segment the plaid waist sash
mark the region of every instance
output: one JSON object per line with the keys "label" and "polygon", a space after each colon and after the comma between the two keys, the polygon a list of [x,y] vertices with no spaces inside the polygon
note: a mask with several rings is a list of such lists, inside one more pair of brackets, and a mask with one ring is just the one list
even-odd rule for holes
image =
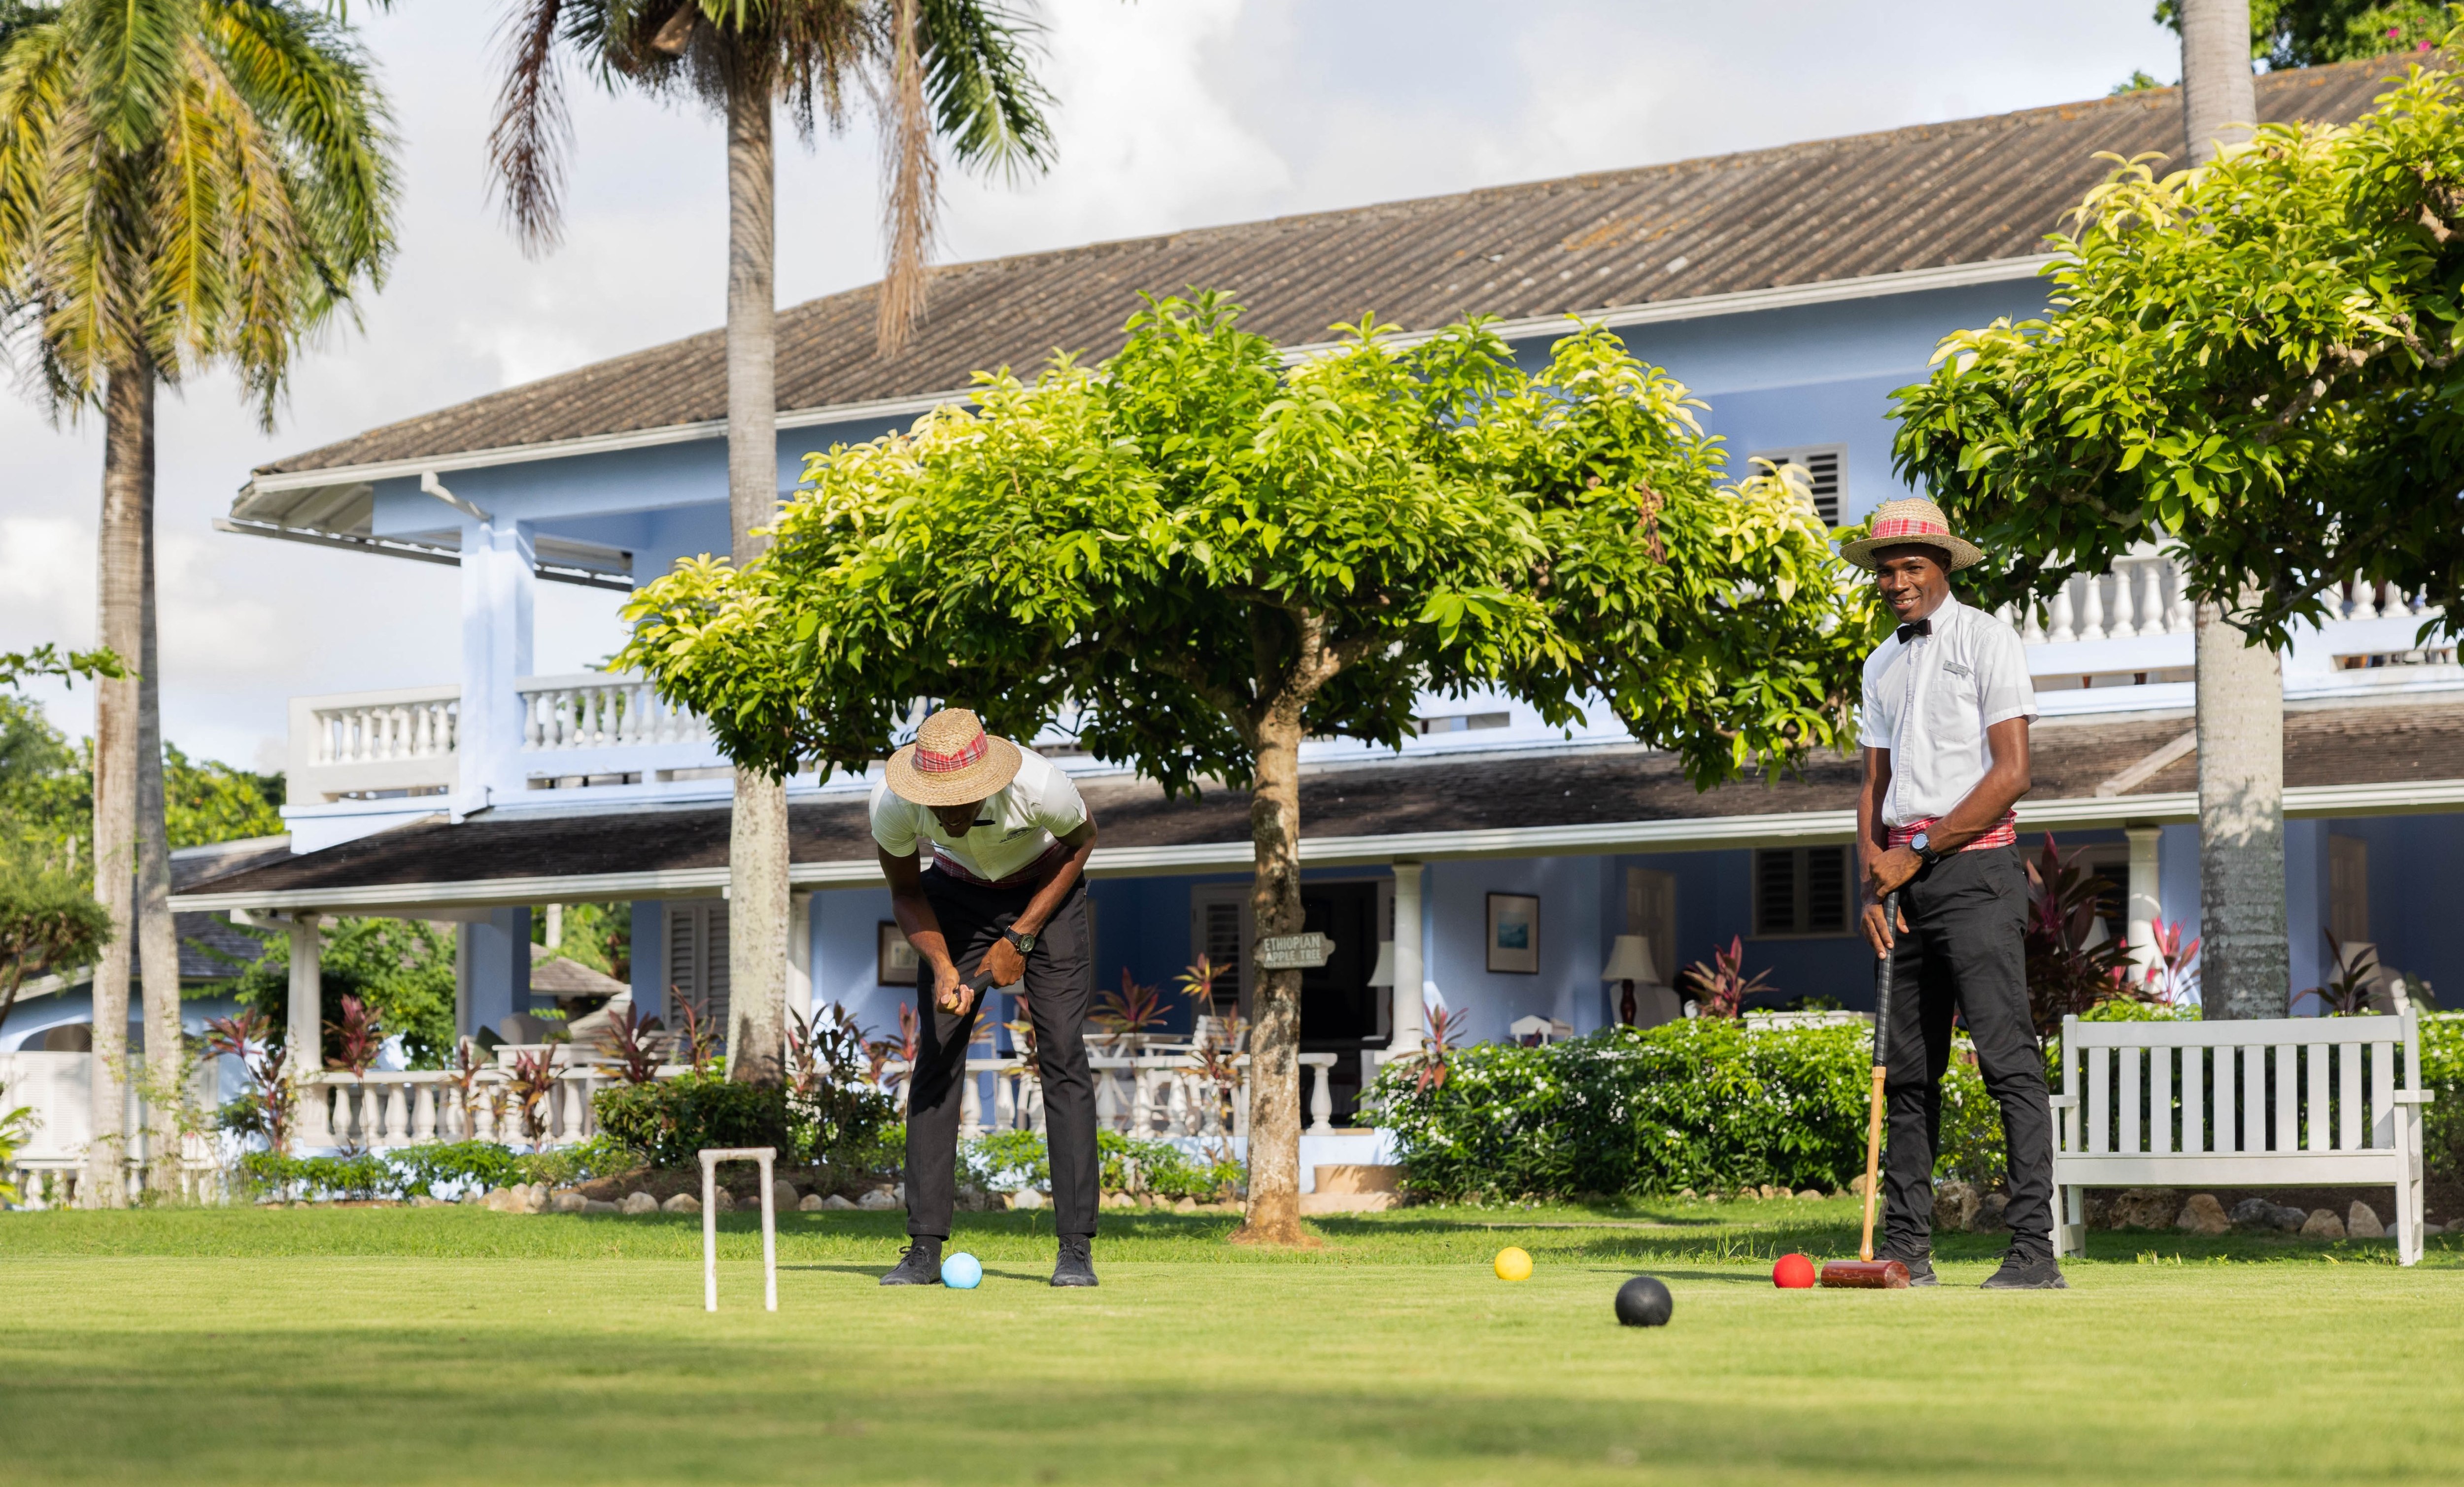
{"label": "plaid waist sash", "polygon": [[[2015,811],[2007,811],[1993,827],[1959,850],[1965,852],[2016,845]],[[1939,824],[1939,816],[1888,828],[1888,846],[1894,849],[1910,845],[1916,835]]]}

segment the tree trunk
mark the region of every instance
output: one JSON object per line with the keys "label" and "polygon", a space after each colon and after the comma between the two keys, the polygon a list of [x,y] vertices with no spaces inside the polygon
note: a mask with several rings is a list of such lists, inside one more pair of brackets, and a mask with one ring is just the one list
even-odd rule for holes
{"label": "tree trunk", "polygon": [[[2283,1016],[2290,1008],[2282,821],[2282,696],[2279,670],[2274,653],[2248,645],[2242,633],[2223,622],[2215,605],[2198,610],[2195,643],[2201,845],[2203,1015],[2219,1018]],[[2220,145],[2246,139],[2255,111],[2247,0],[2185,0],[2182,10],[2183,95],[2187,158],[2195,166],[2213,159]]]}
{"label": "tree trunk", "polygon": [[170,891],[161,716],[155,514],[155,459],[149,387],[143,455],[142,588],[136,765],[136,952],[141,971],[145,1046],[143,1089],[148,1105],[146,1187],[165,1199],[178,1195],[180,1175],[180,1074],[184,1055],[178,944],[168,899]]}
{"label": "tree trunk", "polygon": [[[1256,983],[1249,1041],[1246,1214],[1234,1242],[1308,1246],[1316,1242],[1300,1225],[1299,1195],[1301,970],[1261,970]],[[1299,934],[1304,924],[1298,848],[1300,827],[1297,755],[1303,733],[1298,700],[1278,700],[1257,729],[1252,820],[1255,870],[1252,908],[1259,938]]]}
{"label": "tree trunk", "polygon": [[2202,1015],[2217,1019],[2287,1016],[2290,997],[2282,810],[2282,694],[2277,657],[2264,647],[2246,644],[2244,633],[2224,621],[2217,606],[2204,603],[2197,610],[2196,677],[2202,905]]}
{"label": "tree trunk", "polygon": [[[739,566],[758,557],[768,542],[753,532],[774,522],[779,501],[775,392],[775,177],[772,100],[765,69],[747,61],[729,84],[727,133],[730,223],[727,298],[728,460],[733,557]],[[730,1007],[728,1033],[729,1075],[737,1079],[770,1083],[781,1078],[789,903],[787,822],[783,781],[738,769],[731,832],[729,928]]]}
{"label": "tree trunk", "polygon": [[[92,1004],[92,1131],[81,1200],[86,1207],[119,1207],[125,1203],[126,1102],[128,992],[136,941],[132,932],[139,744],[139,682],[133,675],[118,679],[98,679],[93,757],[95,893],[109,914],[112,937],[94,970]],[[99,539],[99,641],[127,661],[132,671],[142,662],[144,541],[154,386],[152,369],[142,363],[110,370],[105,390],[105,462]]]}
{"label": "tree trunk", "polygon": [[2215,156],[2219,143],[2232,144],[2247,139],[2256,112],[2252,70],[2251,31],[2248,0],[2182,0],[2181,14],[2183,77],[2182,89],[2187,156],[2191,165],[2205,164]]}

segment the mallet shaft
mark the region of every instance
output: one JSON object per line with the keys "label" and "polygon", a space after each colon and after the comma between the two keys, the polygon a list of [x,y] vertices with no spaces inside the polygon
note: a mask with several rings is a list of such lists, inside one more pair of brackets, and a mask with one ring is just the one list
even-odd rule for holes
{"label": "mallet shaft", "polygon": [[1874,1229],[1878,1204],[1880,1150],[1883,1126],[1888,1034],[1898,927],[1899,893],[1895,891],[1885,895],[1881,906],[1885,934],[1894,937],[1893,949],[1879,957],[1875,1019],[1860,1259],[1870,1263],[1874,1257]]}

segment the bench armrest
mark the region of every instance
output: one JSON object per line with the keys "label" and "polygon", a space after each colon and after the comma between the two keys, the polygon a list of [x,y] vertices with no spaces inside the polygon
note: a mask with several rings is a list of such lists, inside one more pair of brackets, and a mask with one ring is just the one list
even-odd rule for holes
{"label": "bench armrest", "polygon": [[2049,1097],[2049,1105],[2057,1110],[2077,1108],[2080,1102],[2079,1098],[2076,1096],[2053,1095]]}
{"label": "bench armrest", "polygon": [[2419,1090],[2417,1091],[2395,1091],[2391,1097],[2392,1102],[2399,1104],[2424,1104],[2433,1101],[2436,1092],[2431,1090]]}

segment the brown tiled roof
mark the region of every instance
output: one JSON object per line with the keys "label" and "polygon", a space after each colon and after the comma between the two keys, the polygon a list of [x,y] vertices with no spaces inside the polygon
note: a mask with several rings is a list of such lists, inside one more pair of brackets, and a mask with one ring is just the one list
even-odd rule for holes
{"label": "brown tiled roof", "polygon": [[[1248,326],[1286,344],[1308,344],[1370,311],[1401,326],[1431,327],[1472,312],[1520,320],[2030,256],[2109,166],[2093,156],[2177,150],[2182,125],[2177,90],[2161,88],[2111,99],[1716,157],[942,267],[932,276],[930,317],[900,355],[875,357],[871,285],[782,310],[777,325],[777,399],[782,411],[908,398],[963,388],[979,367],[1038,366],[1057,347],[1100,357],[1116,348],[1137,294],[1199,286],[1229,290],[1249,307]],[[724,417],[723,333],[715,330],[472,400],[260,467],[259,473],[300,472],[706,423]],[[2262,119],[2344,121],[2365,110],[2394,64],[2391,59],[2270,74],[2256,81]]]}
{"label": "brown tiled roof", "polygon": [[[1700,794],[1685,782],[1669,753],[1614,747],[1309,767],[1302,781],[1303,840],[1689,820],[1848,810],[1855,804],[1857,763],[1824,757],[1798,780],[1743,783]],[[473,817],[457,826],[436,819],[187,886],[184,891],[213,895],[359,890],[405,885],[723,869],[727,861],[729,810],[714,807],[647,810],[630,816]],[[2285,782],[2289,788],[2464,781],[2464,697],[2440,699],[2289,709],[2285,722]],[[1114,778],[1081,785],[1108,850],[1240,844],[1250,839],[1246,795],[1221,789],[1169,803],[1152,784]],[[2079,800],[2189,728],[2185,713],[2043,722],[2033,733],[2034,801]],[[849,795],[790,806],[791,858],[800,865],[869,861],[872,854],[863,796]],[[2130,792],[2142,796],[2193,788],[2193,764],[2187,759]]]}

